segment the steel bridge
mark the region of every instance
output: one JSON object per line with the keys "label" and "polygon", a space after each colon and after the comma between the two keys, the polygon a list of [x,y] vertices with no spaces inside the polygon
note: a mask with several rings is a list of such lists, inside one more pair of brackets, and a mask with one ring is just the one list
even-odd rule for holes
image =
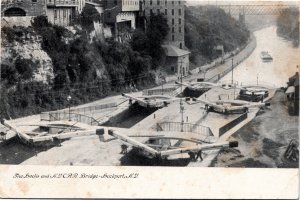
{"label": "steel bridge", "polygon": [[224,10],[225,10],[225,12],[230,14],[233,15],[237,15],[241,14],[248,15],[279,15],[285,8],[294,7],[298,7],[299,10],[299,2],[293,2],[293,4],[279,4],[281,3],[273,4],[234,4],[220,5],[216,4],[216,6]]}

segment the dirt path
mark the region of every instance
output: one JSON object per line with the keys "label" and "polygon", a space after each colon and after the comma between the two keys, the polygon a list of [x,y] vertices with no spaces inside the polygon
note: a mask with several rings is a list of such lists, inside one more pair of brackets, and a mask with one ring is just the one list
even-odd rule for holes
{"label": "dirt path", "polygon": [[287,108],[285,104],[285,95],[283,91],[277,91],[274,97],[271,101],[271,107],[268,109],[260,111],[255,119],[239,130],[231,137],[239,141],[239,147],[235,150],[226,150],[220,151],[219,155],[214,160],[210,166],[226,167],[271,167],[298,168],[298,163],[286,160],[283,155],[291,139],[299,141],[298,137],[298,116],[289,116]]}

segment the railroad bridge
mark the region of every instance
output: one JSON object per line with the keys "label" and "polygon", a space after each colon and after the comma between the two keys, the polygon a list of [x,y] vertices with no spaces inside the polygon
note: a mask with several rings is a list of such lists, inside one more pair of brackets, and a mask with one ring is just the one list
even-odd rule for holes
{"label": "railroad bridge", "polygon": [[44,15],[46,14],[46,10],[45,1],[37,0],[2,0],[1,3],[1,16],[8,17],[28,16],[35,16]]}
{"label": "railroad bridge", "polygon": [[300,37],[300,2],[296,1],[292,2],[288,2],[282,3],[283,2],[278,2],[268,3],[270,2],[265,3],[261,2],[261,3],[240,2],[236,4],[232,4],[228,3],[224,4],[216,4],[216,6],[222,9],[227,13],[231,14],[232,15],[239,16],[239,20],[245,23],[245,16],[248,15],[262,15],[262,17],[267,15],[271,15],[275,16],[278,15],[283,12],[284,9],[292,7],[297,7],[299,11],[298,14],[299,18],[298,22],[299,34],[299,39]]}

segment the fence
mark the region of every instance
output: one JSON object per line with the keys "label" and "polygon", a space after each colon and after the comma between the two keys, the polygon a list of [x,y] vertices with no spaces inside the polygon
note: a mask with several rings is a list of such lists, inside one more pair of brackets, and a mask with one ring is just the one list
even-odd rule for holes
{"label": "fence", "polygon": [[92,117],[87,116],[82,114],[74,113],[70,113],[65,111],[63,112],[49,112],[41,113],[40,115],[41,121],[54,121],[65,120],[69,120],[83,123],[91,125],[99,125],[99,122]]}
{"label": "fence", "polygon": [[189,132],[198,134],[200,137],[196,139],[198,139],[204,142],[209,143],[215,142],[215,138],[212,133],[210,128],[208,127],[203,126],[195,124],[186,123],[174,122],[164,122],[162,123],[158,123],[157,126],[157,131],[168,131],[185,132]]}
{"label": "fence", "polygon": [[164,95],[168,94],[168,95],[172,93],[176,88],[174,87],[170,88],[158,89],[145,90],[141,93],[144,95],[149,95],[147,96],[154,95],[161,95],[165,94]]}
{"label": "fence", "polygon": [[116,102],[112,102],[114,103],[103,104],[95,106],[90,106],[79,108],[75,108],[71,109],[71,112],[74,113],[84,113],[84,114],[88,112],[88,113],[92,113],[90,112],[95,111],[109,108],[116,107],[117,107],[117,106]]}
{"label": "fence", "polygon": [[219,137],[232,128],[238,124],[246,119],[247,119],[247,112],[246,112],[240,116],[232,121],[225,125],[219,129]]}

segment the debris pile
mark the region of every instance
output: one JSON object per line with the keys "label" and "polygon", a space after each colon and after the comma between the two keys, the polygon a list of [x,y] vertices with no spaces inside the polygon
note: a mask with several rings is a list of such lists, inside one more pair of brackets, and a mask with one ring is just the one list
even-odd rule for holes
{"label": "debris pile", "polygon": [[284,155],[285,157],[286,158],[292,161],[298,162],[299,158],[299,152],[298,147],[299,145],[297,141],[293,140],[291,140],[286,150]]}

